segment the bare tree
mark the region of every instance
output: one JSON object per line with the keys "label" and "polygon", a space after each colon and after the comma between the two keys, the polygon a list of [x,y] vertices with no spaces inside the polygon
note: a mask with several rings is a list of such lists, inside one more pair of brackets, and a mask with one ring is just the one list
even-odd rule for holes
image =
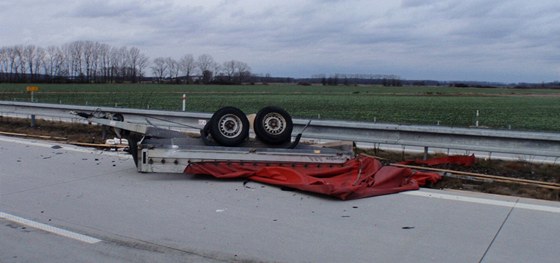
{"label": "bare tree", "polygon": [[160,83],[167,74],[167,66],[166,59],[162,57],[157,57],[159,58],[155,58],[153,62],[153,66],[151,67],[152,71],[152,72],[157,79],[158,83]]}
{"label": "bare tree", "polygon": [[[40,72],[40,69],[44,68],[46,53],[45,49],[41,47],[37,47],[36,52],[36,54],[34,58],[33,67],[33,71],[35,74],[35,75],[34,79],[37,80]],[[43,73],[46,73],[44,70]]]}
{"label": "bare tree", "polygon": [[217,67],[218,69],[218,64],[214,61],[213,57],[207,54],[203,54],[198,57],[197,64],[198,67],[203,76],[202,77],[202,82],[206,84],[211,82],[213,77],[213,75],[216,70]]}
{"label": "bare tree", "polygon": [[23,48],[23,47],[18,45],[8,49],[8,54],[10,73],[10,80],[14,81],[12,80],[18,81],[20,78],[19,74],[20,68],[22,63],[19,63],[22,61],[21,56]]}
{"label": "bare tree", "polygon": [[59,50],[59,48],[55,46],[48,46],[46,50],[46,57],[44,67],[45,65],[45,72],[51,81],[54,79],[55,73],[57,69],[56,62],[57,54]]}
{"label": "bare tree", "polygon": [[102,75],[102,82],[107,82],[109,81],[111,69],[109,68],[111,67],[110,60],[111,62],[110,55],[110,51],[111,49],[109,45],[105,44],[100,44],[98,50],[99,54],[98,57],[101,70],[100,74]]}
{"label": "bare tree", "polygon": [[25,72],[26,74],[26,65],[27,65],[25,53],[25,47],[21,45],[19,45],[15,47],[17,60],[18,64],[16,71],[17,72],[21,73],[21,74],[19,78],[20,81],[25,81],[26,79]]}
{"label": "bare tree", "polygon": [[124,81],[126,73],[126,57],[127,49],[128,48],[124,47],[119,48],[113,47],[110,51],[110,79],[119,83]]}
{"label": "bare tree", "polygon": [[236,78],[238,78],[237,82],[240,83],[244,82],[249,80],[251,76],[251,69],[249,65],[247,63],[238,61],[236,67]]}
{"label": "bare tree", "polygon": [[230,61],[228,61],[224,62],[222,68],[223,72],[227,78],[227,81],[232,82],[233,80],[234,75],[236,71],[236,61],[232,60]]}
{"label": "bare tree", "polygon": [[250,67],[245,63],[240,61],[232,60],[231,61],[227,61],[223,63],[222,70],[223,73],[226,81],[230,83],[241,83],[246,80],[250,77]]}
{"label": "bare tree", "polygon": [[67,53],[66,58],[67,58],[70,71],[70,77],[75,81],[82,81],[84,76],[82,65],[83,60],[83,56],[84,42],[82,41],[76,41],[69,43],[65,49]]}
{"label": "bare tree", "polygon": [[138,77],[142,75],[142,71],[145,67],[147,63],[148,59],[145,55],[142,54],[138,48],[134,47],[132,47],[128,52],[128,57],[127,62],[128,60],[129,65],[128,65],[132,73],[130,77],[132,82],[135,83],[138,81]]}
{"label": "bare tree", "polygon": [[202,54],[204,55],[200,55],[197,60],[197,66],[199,67],[200,71],[211,70],[214,66],[215,62],[212,56],[211,56],[207,54]]}
{"label": "bare tree", "polygon": [[60,47],[52,46],[48,46],[47,50],[45,66],[46,68],[45,72],[53,82],[58,78],[67,76],[68,72],[64,70],[65,68],[65,61],[66,61],[64,53]]}
{"label": "bare tree", "polygon": [[33,81],[34,75],[34,71],[33,63],[35,62],[36,50],[36,46],[32,45],[28,45],[23,48],[22,58],[22,62],[26,64],[24,67],[22,64],[22,73],[29,73],[29,74],[31,81]]}
{"label": "bare tree", "polygon": [[85,78],[86,82],[95,81],[95,77],[97,69],[98,53],[98,44],[97,42],[89,41],[85,41],[83,44],[83,56],[85,67]]}
{"label": "bare tree", "polygon": [[185,83],[188,84],[191,82],[191,73],[192,75],[197,66],[193,56],[189,54],[187,54],[182,57],[179,61],[179,66],[181,73],[185,75],[186,80]]}
{"label": "bare tree", "polygon": [[8,52],[6,47],[2,47],[1,49],[0,47],[0,81],[6,81],[7,79],[6,75],[8,72],[8,57],[7,52]]}
{"label": "bare tree", "polygon": [[167,57],[165,60],[166,65],[167,63],[167,71],[171,80],[175,80],[176,84],[180,82],[179,75],[180,69],[179,64],[177,61],[170,57]]}
{"label": "bare tree", "polygon": [[141,54],[137,62],[137,77],[142,78],[144,77],[144,70],[148,67],[149,63],[149,57],[143,54]]}
{"label": "bare tree", "polygon": [[3,49],[5,65],[4,67],[7,74],[6,80],[8,81],[12,81],[12,80],[13,74],[12,76],[13,70],[13,66],[12,68],[14,58],[13,57],[14,51],[12,47],[7,47]]}
{"label": "bare tree", "polygon": [[124,46],[118,49],[118,59],[120,59],[119,63],[119,67],[116,68],[119,72],[118,76],[120,77],[119,82],[123,82],[127,80],[130,75],[130,69],[129,64],[130,66],[128,52],[128,47]]}

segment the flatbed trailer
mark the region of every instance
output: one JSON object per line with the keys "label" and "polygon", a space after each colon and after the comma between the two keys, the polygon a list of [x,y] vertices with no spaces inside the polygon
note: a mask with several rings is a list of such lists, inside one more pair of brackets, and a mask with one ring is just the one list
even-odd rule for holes
{"label": "flatbed trailer", "polygon": [[73,114],[86,118],[90,122],[112,127],[117,135],[128,139],[129,151],[132,155],[138,171],[144,173],[181,173],[213,176],[214,178],[228,179],[240,178],[287,188],[331,196],[344,200],[368,197],[417,189],[423,184],[429,181],[434,183],[442,177],[438,174],[413,171],[409,169],[386,166],[372,156],[354,154],[354,142],[336,142],[325,145],[315,145],[300,143],[303,130],[293,138],[291,118],[283,109],[269,106],[258,112],[253,123],[254,137],[249,135],[250,123],[246,114],[233,107],[225,107],[215,112],[209,120],[199,120],[201,124],[205,123],[198,135],[156,127],[146,118],[147,124],[128,123],[122,115],[109,113],[97,112],[90,113],[82,112]]}
{"label": "flatbed trailer", "polygon": [[[202,127],[201,134],[193,134],[157,127],[150,125],[126,122],[123,117],[108,113],[93,112],[95,113],[75,112],[73,114],[86,118],[88,121],[113,128],[118,136],[126,137],[129,142],[129,151],[132,155],[138,171],[148,173],[183,173],[190,164],[209,162],[228,162],[252,165],[284,165],[288,166],[299,165],[340,165],[355,157],[353,142],[338,142],[325,145],[316,145],[300,143],[301,133],[296,136],[294,141],[278,145],[269,145],[255,138],[248,138],[235,147],[219,145],[209,140]],[[202,120],[203,124],[212,120]]]}

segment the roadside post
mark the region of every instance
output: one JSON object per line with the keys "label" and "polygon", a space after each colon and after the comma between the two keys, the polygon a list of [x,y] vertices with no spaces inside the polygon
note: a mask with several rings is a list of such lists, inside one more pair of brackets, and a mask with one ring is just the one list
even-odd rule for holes
{"label": "roadside post", "polygon": [[37,86],[27,86],[26,89],[27,92],[30,92],[31,96],[31,100],[29,101],[34,102],[34,92],[35,92],[39,91],[39,87]]}
{"label": "roadside post", "polygon": [[[34,92],[40,91],[38,86],[27,86],[25,90],[31,94],[30,102],[34,102]],[[36,117],[33,113],[31,116],[31,126],[33,129],[36,125]]]}
{"label": "roadside post", "polygon": [[183,94],[182,97],[182,110],[183,112],[186,111],[186,94]]}
{"label": "roadside post", "polygon": [[475,126],[475,127],[479,127],[479,119],[480,113],[479,115],[479,110],[476,110]]}

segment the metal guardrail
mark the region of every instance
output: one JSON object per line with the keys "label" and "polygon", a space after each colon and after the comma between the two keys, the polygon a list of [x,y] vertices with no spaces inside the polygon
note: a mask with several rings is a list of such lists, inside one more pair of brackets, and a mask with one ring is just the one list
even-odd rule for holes
{"label": "metal guardrail", "polygon": [[[349,140],[359,142],[388,145],[423,147],[426,151],[431,148],[525,155],[560,158],[560,133],[540,132],[530,132],[476,128],[459,128],[440,126],[403,125],[345,121],[313,120],[303,134],[304,138],[335,140]],[[29,117],[33,115],[42,118],[66,120],[80,120],[75,116],[68,113],[72,111],[85,111],[89,112],[98,111],[118,113],[123,115],[126,121],[135,123],[150,124],[160,127],[178,130],[198,130],[204,126],[206,120],[210,119],[212,114],[207,113],[163,111],[122,108],[66,105],[20,102],[0,101],[0,114],[7,116]],[[309,120],[299,119],[294,119],[294,133],[300,132]]]}

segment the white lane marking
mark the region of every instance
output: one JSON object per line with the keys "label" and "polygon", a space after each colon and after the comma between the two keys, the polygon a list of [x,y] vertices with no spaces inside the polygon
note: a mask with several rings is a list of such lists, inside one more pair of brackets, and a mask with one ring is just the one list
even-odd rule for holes
{"label": "white lane marking", "polygon": [[102,240],[85,235],[73,232],[52,226],[45,224],[33,221],[6,213],[0,212],[0,219],[5,219],[12,222],[30,227],[41,230],[61,236],[83,242],[90,244],[94,244],[102,241]]}
{"label": "white lane marking", "polygon": [[428,192],[419,190],[417,191],[412,191],[402,192],[402,194],[440,199],[456,201],[467,202],[472,203],[492,205],[506,207],[511,207],[530,210],[537,211],[549,212],[554,213],[560,213],[560,207],[549,206],[541,205],[537,205],[522,203],[511,201],[502,201],[489,199],[470,197],[455,195],[438,193],[432,192]]}
{"label": "white lane marking", "polygon": [[[92,149],[94,148],[80,147],[71,145],[61,144],[63,145],[61,149],[64,150],[76,152],[87,153],[99,154],[106,155],[115,156],[127,158],[131,158],[131,156],[127,154],[116,152],[103,151]],[[0,136],[0,141],[5,142],[15,143],[27,145],[47,148],[51,148],[54,146],[60,144],[52,143],[46,143],[22,139],[18,139],[10,137]]]}

